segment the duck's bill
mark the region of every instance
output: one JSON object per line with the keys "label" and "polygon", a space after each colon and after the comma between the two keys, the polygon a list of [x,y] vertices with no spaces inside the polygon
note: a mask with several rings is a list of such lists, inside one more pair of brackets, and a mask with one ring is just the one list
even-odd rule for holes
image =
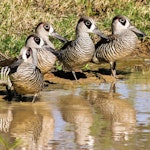
{"label": "duck's bill", "polygon": [[59,51],[52,48],[48,46],[44,46],[44,50],[45,48],[46,50],[51,52],[52,53],[57,57],[59,58],[60,54],[60,52]]}
{"label": "duck's bill", "polygon": [[134,32],[137,36],[141,36],[142,37],[146,36],[146,34],[138,29],[134,26],[130,26],[130,30]]}
{"label": "duck's bill", "polygon": [[66,43],[67,41],[67,39],[61,36],[56,32],[54,31],[55,32],[51,33],[51,37],[52,36],[58,39],[62,42]]}
{"label": "duck's bill", "polygon": [[19,57],[18,55],[18,59],[12,63],[9,67],[11,68],[11,73],[12,73],[16,72],[16,68],[17,70],[18,66],[20,66],[20,65],[23,61],[21,54]]}
{"label": "duck's bill", "polygon": [[108,40],[110,39],[102,33],[98,28],[95,28],[93,31],[93,33],[98,35],[102,38]]}

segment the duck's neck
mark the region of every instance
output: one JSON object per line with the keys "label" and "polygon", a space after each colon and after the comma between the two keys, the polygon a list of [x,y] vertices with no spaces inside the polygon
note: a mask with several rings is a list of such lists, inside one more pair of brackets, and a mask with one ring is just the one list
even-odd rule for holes
{"label": "duck's neck", "polygon": [[32,49],[32,54],[30,58],[29,59],[30,63],[34,64],[33,65],[37,66],[38,61],[37,57],[37,53],[36,49]]}
{"label": "duck's neck", "polygon": [[90,33],[84,32],[77,32],[76,34],[76,38],[79,43],[85,45],[89,45],[93,46],[94,44],[89,34]]}
{"label": "duck's neck", "polygon": [[54,49],[55,48],[53,44],[49,39],[49,37],[43,37],[44,43],[45,41],[47,45]]}

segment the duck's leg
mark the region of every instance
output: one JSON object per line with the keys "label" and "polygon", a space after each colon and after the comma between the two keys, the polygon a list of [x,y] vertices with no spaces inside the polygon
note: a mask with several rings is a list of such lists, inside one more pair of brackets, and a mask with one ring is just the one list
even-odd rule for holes
{"label": "duck's leg", "polygon": [[114,77],[116,77],[116,62],[110,62],[111,75]]}
{"label": "duck's leg", "polygon": [[32,103],[34,103],[38,95],[36,92],[33,97]]}
{"label": "duck's leg", "polygon": [[78,80],[76,76],[75,71],[72,71],[72,73],[76,81]]}

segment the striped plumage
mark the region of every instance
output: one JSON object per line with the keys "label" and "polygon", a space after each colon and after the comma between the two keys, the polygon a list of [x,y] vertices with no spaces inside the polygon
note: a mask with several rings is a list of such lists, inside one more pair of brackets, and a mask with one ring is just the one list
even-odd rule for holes
{"label": "striped plumage", "polygon": [[49,36],[59,39],[60,41],[66,43],[67,41],[64,37],[60,36],[54,29],[50,23],[46,22],[40,22],[37,26],[35,30],[35,32],[38,36],[44,40],[45,44],[46,44],[52,48],[55,48],[53,44],[49,39]]}
{"label": "striped plumage", "polygon": [[28,37],[26,41],[26,44],[24,44],[28,47],[35,48],[37,52],[37,66],[43,74],[48,72],[49,71],[53,68],[56,61],[56,57],[52,52],[47,50],[44,48],[45,44],[43,40],[43,39],[38,36],[34,34],[29,36]]}
{"label": "striped plumage", "polygon": [[64,69],[66,69],[72,71],[73,74],[75,79],[77,80],[76,76],[74,71],[79,68],[83,67],[83,65],[90,61],[92,58],[95,48],[94,44],[89,34],[90,33],[98,34],[104,38],[106,38],[97,28],[93,19],[88,17],[81,17],[78,22],[76,28],[76,39],[72,41],[68,42],[61,48],[59,52],[54,52],[57,56],[60,62],[61,61],[63,63]]}
{"label": "striped plumage", "polygon": [[132,26],[129,20],[126,16],[119,15],[115,17],[114,16],[112,23],[112,35],[108,37],[110,38],[108,42],[104,39],[100,40],[96,45],[96,50],[93,58],[93,62],[100,62],[105,61],[110,63],[111,72],[114,77],[116,76],[116,71],[115,69],[117,60],[122,58],[130,54],[136,47],[138,43],[138,39],[137,35],[139,35],[144,36],[145,34],[137,29],[135,26]]}
{"label": "striped plumage", "polygon": [[37,54],[38,60],[37,65],[41,72],[42,73],[44,74],[51,70],[54,66],[56,61],[56,56],[52,54],[52,53],[48,51],[43,48],[37,48],[36,51],[37,49]]}
{"label": "striped plumage", "polygon": [[4,69],[9,70],[9,76],[12,86],[13,84],[14,89],[17,93],[21,95],[28,94],[34,94],[33,102],[34,102],[36,95],[42,90],[43,86],[43,76],[40,71],[37,67],[36,64],[37,62],[36,49],[32,48],[32,49],[27,47],[23,47],[21,51],[21,54],[16,62],[15,62],[10,66]]}

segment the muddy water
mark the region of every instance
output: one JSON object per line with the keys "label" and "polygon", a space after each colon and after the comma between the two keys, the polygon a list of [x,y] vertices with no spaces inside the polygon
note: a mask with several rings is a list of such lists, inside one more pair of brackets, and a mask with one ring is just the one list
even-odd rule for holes
{"label": "muddy water", "polygon": [[[139,73],[134,73],[127,76],[127,79],[123,80],[119,80],[114,83],[110,83],[92,84],[85,86],[73,88],[68,88],[64,89],[60,88],[56,88],[52,84],[51,90],[45,89],[41,94],[40,99],[33,104],[29,102],[13,102],[9,103],[1,99],[0,104],[0,134],[10,146],[16,139],[20,139],[21,143],[15,150],[134,150],[148,150],[150,146],[150,78],[149,80],[150,72],[141,72]],[[5,147],[0,142],[0,149]]]}

